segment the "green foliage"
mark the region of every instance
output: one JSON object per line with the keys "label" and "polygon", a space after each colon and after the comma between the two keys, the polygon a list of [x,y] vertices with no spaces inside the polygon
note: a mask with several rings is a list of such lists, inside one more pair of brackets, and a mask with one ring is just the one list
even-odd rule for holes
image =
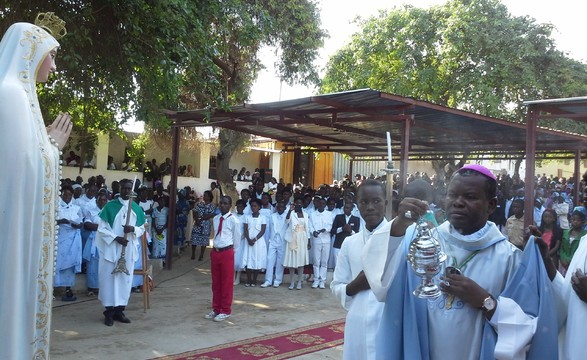
{"label": "green foliage", "polygon": [[[61,111],[69,111],[83,142],[96,130],[107,131],[120,131],[120,125],[131,117],[144,121],[152,129],[168,130],[169,124],[160,109],[183,110],[201,108],[208,109],[211,115],[215,109],[225,109],[248,99],[251,87],[262,65],[257,53],[264,46],[273,46],[279,54],[276,66],[280,77],[288,83],[316,83],[318,78],[313,62],[326,34],[320,27],[319,13],[313,0],[68,0],[31,0],[24,6],[18,2],[0,7],[0,29],[2,33],[15,21],[33,21],[37,13],[53,11],[67,23],[68,35],[62,39],[58,60],[59,74],[51,86],[42,88],[39,98],[47,123]],[[219,158],[226,162],[219,165],[226,168],[235,149],[242,148],[250,136],[243,134],[236,136],[229,130],[221,129]],[[141,144],[133,144],[132,157],[141,158]],[[93,146],[84,153],[93,153]]]}
{"label": "green foliage", "polygon": [[33,21],[38,12],[53,11],[67,22],[68,35],[60,40],[61,48],[58,57],[58,79],[42,90],[39,97],[48,122],[60,111],[71,111],[77,128],[93,128],[108,131],[117,128],[120,123],[133,116],[153,127],[165,127],[167,121],[159,109],[183,110],[197,108],[222,108],[245,101],[248,97],[250,88],[261,66],[258,51],[264,45],[275,46],[280,52],[278,63],[279,74],[285,81],[305,83],[317,80],[317,74],[312,64],[326,34],[320,28],[318,12],[313,0],[222,0],[124,0],[31,0],[24,5],[17,2],[0,7],[0,31],[4,32],[15,21]]}
{"label": "green foliage", "polygon": [[133,171],[140,171],[142,168],[143,161],[145,158],[145,151],[149,143],[149,132],[145,132],[140,134],[135,138],[131,141],[131,147],[126,150],[129,161],[129,168]]}
{"label": "green foliage", "polygon": [[[512,16],[498,0],[452,0],[443,5],[422,9],[409,6],[397,7],[361,22],[361,29],[348,44],[330,58],[320,92],[326,93],[367,87],[495,117],[519,121],[524,120],[523,100],[577,96],[587,94],[587,65],[573,60],[557,49],[551,36],[552,28],[551,24],[538,24],[533,18]],[[545,125],[554,126],[553,121]],[[583,128],[580,133],[587,133]]]}

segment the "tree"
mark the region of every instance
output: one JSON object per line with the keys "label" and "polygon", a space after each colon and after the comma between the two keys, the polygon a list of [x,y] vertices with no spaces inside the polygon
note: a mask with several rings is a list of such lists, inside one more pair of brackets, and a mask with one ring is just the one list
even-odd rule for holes
{"label": "tree", "polygon": [[[426,9],[409,6],[397,7],[361,22],[362,29],[354,35],[348,44],[330,58],[321,87],[323,93],[367,87],[477,113],[519,122],[524,119],[523,100],[584,95],[587,91],[587,65],[569,58],[556,48],[551,36],[552,26],[548,24],[539,24],[529,17],[513,17],[499,0],[451,0],[444,4]],[[543,125],[555,126],[554,121]],[[579,131],[587,134],[587,129],[583,128]]]}
{"label": "tree", "polygon": [[457,161],[451,157],[432,161],[432,166],[436,174],[438,179],[449,179],[455,171],[461,168],[465,164],[468,159],[469,153],[465,153],[462,158]]}
{"label": "tree", "polygon": [[[213,110],[244,102],[248,97],[250,88],[262,64],[257,54],[262,46],[274,46],[279,53],[277,68],[284,81],[305,83],[317,81],[318,77],[312,63],[316,56],[324,37],[315,3],[311,0],[197,0],[121,0],[32,0],[24,4],[17,2],[0,5],[0,31],[4,32],[12,23],[19,21],[32,21],[39,12],[53,11],[67,23],[68,35],[60,40],[61,46],[58,59],[59,75],[50,87],[44,88],[39,97],[47,120],[54,118],[57,112],[66,110],[72,113],[76,131],[112,130],[131,117],[145,121],[149,127],[166,128],[169,124],[160,109],[181,110],[203,108]],[[227,168],[231,153],[222,149],[226,144],[220,143]]]}
{"label": "tree", "polygon": [[[315,83],[319,79],[312,63],[318,54],[318,49],[322,46],[325,33],[320,27],[319,14],[314,2],[305,0],[292,0],[286,1],[268,0],[266,1],[233,1],[234,6],[221,32],[215,33],[222,50],[213,60],[220,70],[220,77],[225,88],[224,96],[229,105],[243,103],[248,97],[250,88],[261,64],[257,53],[263,45],[273,46],[277,49],[279,61],[277,67],[280,77],[289,83]],[[230,157],[246,144],[250,136],[228,129],[221,129],[219,135],[219,150],[217,156],[217,178],[224,194],[230,195],[233,199],[238,197],[229,168]]]}

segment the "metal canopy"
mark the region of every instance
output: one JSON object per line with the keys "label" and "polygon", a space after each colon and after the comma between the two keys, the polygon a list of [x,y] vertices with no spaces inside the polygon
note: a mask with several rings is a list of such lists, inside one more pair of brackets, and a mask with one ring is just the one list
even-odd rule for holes
{"label": "metal canopy", "polygon": [[[231,107],[230,111],[216,110],[211,113],[207,110],[181,111],[166,111],[167,116],[172,119],[174,127],[210,126],[221,127],[282,141],[284,151],[292,151],[296,148],[305,147],[321,152],[337,152],[346,154],[357,160],[369,158],[387,160],[387,147],[386,132],[390,131],[395,158],[399,151],[405,122],[409,122],[409,144],[408,155],[410,160],[434,160],[441,156],[458,158],[469,152],[469,159],[480,159],[484,158],[503,159],[516,158],[526,153],[526,125],[458,110],[426,102],[369,89],[362,89],[269,103],[243,105]],[[587,144],[587,137],[538,127],[536,131],[536,158],[542,158],[547,154],[561,158],[574,158],[576,149]]]}
{"label": "metal canopy", "polygon": [[573,97],[571,98],[549,99],[542,100],[526,101],[523,104],[528,106],[529,110],[538,112],[538,118],[544,119],[553,118],[565,118],[585,122],[587,122],[587,97]]}
{"label": "metal canopy", "polygon": [[[173,144],[172,163],[178,163],[180,132],[181,127],[211,126],[225,128],[281,141],[285,151],[299,151],[303,147],[321,152],[336,152],[348,154],[353,160],[387,160],[387,131],[391,132],[394,159],[399,152],[401,173],[406,174],[408,160],[431,160],[469,155],[469,160],[486,158],[503,159],[526,157],[527,162],[526,181],[525,222],[528,226],[532,220],[532,206],[534,175],[534,159],[543,157],[575,159],[576,178],[577,184],[580,154],[587,142],[587,137],[553,130],[536,127],[537,118],[564,117],[587,121],[587,97],[526,102],[529,108],[526,124],[497,119],[369,89],[364,89],[261,104],[246,104],[225,110],[163,111],[172,121]],[[175,201],[170,202],[170,221],[168,225],[168,250],[166,256],[166,265],[170,270],[172,261],[172,241],[175,229]],[[172,167],[170,191],[173,195],[177,190],[177,167]]]}
{"label": "metal canopy", "polygon": [[[527,118],[526,122],[528,142],[526,148],[527,158],[526,156],[525,193],[525,227],[531,225],[533,220],[533,209],[535,169],[535,151],[538,151],[539,146],[537,142],[538,134],[537,122],[541,119],[552,119],[563,118],[586,122],[587,120],[587,97],[574,97],[572,98],[565,98],[527,101],[523,103],[528,107]],[[576,146],[574,160],[574,184],[580,184],[580,164],[581,154],[584,149],[584,144],[581,143]],[[577,185],[573,190],[574,203],[579,204],[579,190]]]}

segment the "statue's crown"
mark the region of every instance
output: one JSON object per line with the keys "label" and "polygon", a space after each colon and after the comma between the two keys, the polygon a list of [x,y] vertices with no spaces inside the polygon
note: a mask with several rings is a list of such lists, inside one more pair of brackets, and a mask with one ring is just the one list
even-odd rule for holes
{"label": "statue's crown", "polygon": [[54,14],[53,12],[49,12],[45,13],[39,13],[35,20],[35,25],[39,26],[47,31],[56,39],[60,39],[66,35],[67,33],[65,26],[65,22]]}

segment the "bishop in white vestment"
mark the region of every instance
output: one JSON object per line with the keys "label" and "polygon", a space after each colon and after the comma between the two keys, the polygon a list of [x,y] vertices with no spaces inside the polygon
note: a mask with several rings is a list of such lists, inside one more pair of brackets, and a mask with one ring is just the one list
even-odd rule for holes
{"label": "bishop in white vestment", "polygon": [[374,234],[363,250],[363,268],[372,290],[380,301],[385,301],[385,307],[378,334],[376,359],[404,358],[409,359],[557,359],[556,335],[558,328],[553,288],[532,240],[523,253],[509,243],[494,224],[486,220],[495,207],[495,177],[487,169],[477,165],[462,167],[453,177],[447,191],[446,209],[448,221],[440,225],[436,235],[448,257],[448,265],[458,268],[463,275],[445,274],[440,287],[443,293],[440,297],[430,300],[416,298],[412,293],[419,281],[405,259],[409,245],[415,234],[413,220],[427,212],[428,204],[419,200],[407,198],[400,203],[399,216]]}

